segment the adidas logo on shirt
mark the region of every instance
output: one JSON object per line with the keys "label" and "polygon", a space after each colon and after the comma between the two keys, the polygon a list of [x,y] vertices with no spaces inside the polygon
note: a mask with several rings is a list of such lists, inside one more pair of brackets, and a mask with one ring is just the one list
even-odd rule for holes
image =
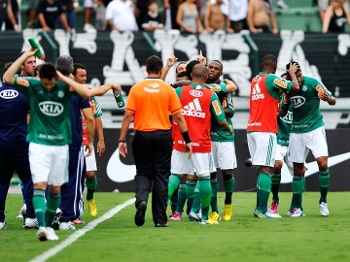
{"label": "adidas logo on shirt", "polygon": [[256,84],[253,89],[252,92],[251,97],[252,95],[252,101],[260,99],[264,99],[264,94],[262,94],[259,86],[257,85],[259,84]]}
{"label": "adidas logo on shirt", "polygon": [[182,112],[183,115],[188,116],[196,117],[201,118],[205,118],[205,113],[203,112],[198,98],[196,98],[193,100],[194,101],[187,104],[189,105],[184,106]]}

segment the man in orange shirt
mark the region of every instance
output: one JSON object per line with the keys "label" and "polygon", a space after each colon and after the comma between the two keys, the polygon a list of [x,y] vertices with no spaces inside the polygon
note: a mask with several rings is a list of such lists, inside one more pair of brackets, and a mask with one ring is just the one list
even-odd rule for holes
{"label": "man in orange shirt", "polygon": [[135,136],[132,145],[132,150],[136,167],[135,186],[136,184],[136,200],[135,205],[137,210],[134,218],[136,226],[142,226],[145,222],[145,215],[149,193],[152,187],[152,206],[153,220],[156,227],[167,227],[166,205],[168,186],[168,181],[170,174],[170,165],[173,142],[171,135],[171,124],[169,118],[169,113],[172,114],[174,121],[176,121],[181,131],[185,142],[184,147],[188,153],[190,159],[192,152],[191,142],[188,132],[186,123],[182,114],[182,105],[177,95],[172,87],[164,82],[160,78],[163,66],[161,59],[156,56],[152,56],[147,59],[146,70],[148,74],[148,78],[134,85],[130,90],[122,124],[119,142],[119,150],[121,155],[125,157],[127,153],[126,137],[130,123],[133,117],[134,123]]}

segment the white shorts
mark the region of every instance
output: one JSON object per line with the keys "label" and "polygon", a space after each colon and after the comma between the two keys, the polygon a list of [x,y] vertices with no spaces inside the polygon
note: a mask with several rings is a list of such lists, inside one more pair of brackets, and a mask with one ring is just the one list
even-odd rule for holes
{"label": "white shorts", "polygon": [[84,2],[83,6],[86,8],[96,8],[97,7],[97,3],[96,5],[92,0],[84,0]]}
{"label": "white shorts", "polygon": [[293,162],[289,160],[289,150],[288,146],[277,145],[276,150],[275,161],[283,161],[288,167],[288,168],[293,170]]}
{"label": "white shorts", "polygon": [[276,133],[264,132],[252,132],[247,134],[247,138],[248,146],[252,161],[252,164],[258,166],[268,166],[273,167],[275,159],[277,144],[276,137]]}
{"label": "white shorts", "polygon": [[236,158],[234,142],[212,142],[212,152],[215,165],[216,168],[220,168],[222,170],[230,170],[236,168],[237,168],[237,162]]}
{"label": "white shorts", "polygon": [[43,182],[47,182],[48,185],[60,186],[68,181],[68,173],[69,153],[69,149],[68,145],[58,146],[53,146],[38,144],[31,142],[29,145],[29,160],[33,183]]}
{"label": "white shorts", "polygon": [[319,9],[323,11],[324,11],[328,8],[329,4],[329,0],[319,0],[317,1]]}
{"label": "white shorts", "polygon": [[181,152],[177,150],[173,150],[171,158],[171,173],[180,175],[185,174],[192,175],[196,172],[197,177],[210,177],[210,173],[214,172],[216,171],[213,158],[212,153],[192,153],[191,159],[188,159],[188,153],[184,152]]}
{"label": "white shorts", "polygon": [[86,150],[86,146],[84,146],[84,151],[86,158],[85,156],[86,164],[86,169],[87,173],[89,171],[97,171],[96,159],[95,154],[94,147],[92,148],[92,152],[90,156],[86,156],[87,152]]}
{"label": "white shorts", "polygon": [[328,156],[328,148],[325,129],[324,130],[324,126],[321,127],[309,132],[300,134],[292,133],[290,134],[289,155],[289,160],[296,163],[304,163],[310,149],[315,159],[322,156]]}

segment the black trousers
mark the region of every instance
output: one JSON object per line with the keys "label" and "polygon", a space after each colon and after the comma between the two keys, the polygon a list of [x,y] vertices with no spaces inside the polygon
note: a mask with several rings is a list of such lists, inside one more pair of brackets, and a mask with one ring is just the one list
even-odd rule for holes
{"label": "black trousers", "polygon": [[152,211],[153,219],[155,224],[165,224],[167,221],[166,210],[166,206],[168,187],[168,182],[170,174],[170,169],[172,146],[173,144],[170,130],[159,130],[152,132],[142,132],[136,131],[134,139],[132,143],[132,150],[136,167],[136,174],[135,178],[136,190],[136,200],[135,205],[137,206],[142,201],[147,202],[149,193],[152,192]]}

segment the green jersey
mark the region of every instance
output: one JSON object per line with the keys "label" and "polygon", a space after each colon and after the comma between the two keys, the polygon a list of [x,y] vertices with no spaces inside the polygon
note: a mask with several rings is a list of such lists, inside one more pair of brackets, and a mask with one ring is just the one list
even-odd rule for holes
{"label": "green jersey", "polygon": [[71,124],[70,99],[73,92],[70,92],[69,85],[63,82],[57,82],[51,92],[46,91],[42,85],[41,80],[34,78],[22,78],[15,76],[14,88],[25,94],[28,100],[30,107],[30,121],[28,127],[27,141],[45,145],[53,145],[55,146],[71,144]]}
{"label": "green jersey", "polygon": [[277,144],[283,146],[289,146],[290,130],[292,123],[293,117],[293,113],[291,109],[289,109],[284,117],[281,117],[277,116],[278,133],[277,136]]}
{"label": "green jersey", "polygon": [[[233,103],[233,97],[232,92],[228,93],[227,92],[227,87],[225,83],[221,82],[217,83],[219,84],[208,84],[217,95],[224,109],[227,108],[233,114],[235,113]],[[228,135],[228,132],[222,128],[221,127],[215,119],[212,119],[211,124],[211,140],[215,142],[233,142],[234,140],[234,132],[230,135]],[[225,117],[229,125],[232,125],[232,118],[227,116]]]}
{"label": "green jersey", "polygon": [[102,115],[102,111],[97,99],[95,98],[97,97],[93,96],[90,101],[91,107],[93,112],[94,118],[101,117]]}
{"label": "green jersey", "polygon": [[315,79],[311,77],[303,76],[303,81],[299,92],[292,92],[288,95],[290,103],[293,109],[293,121],[291,129],[291,133],[306,133],[314,130],[322,126],[324,126],[323,117],[320,110],[320,100],[318,97],[318,92],[327,92],[332,98],[332,93],[321,83]]}

